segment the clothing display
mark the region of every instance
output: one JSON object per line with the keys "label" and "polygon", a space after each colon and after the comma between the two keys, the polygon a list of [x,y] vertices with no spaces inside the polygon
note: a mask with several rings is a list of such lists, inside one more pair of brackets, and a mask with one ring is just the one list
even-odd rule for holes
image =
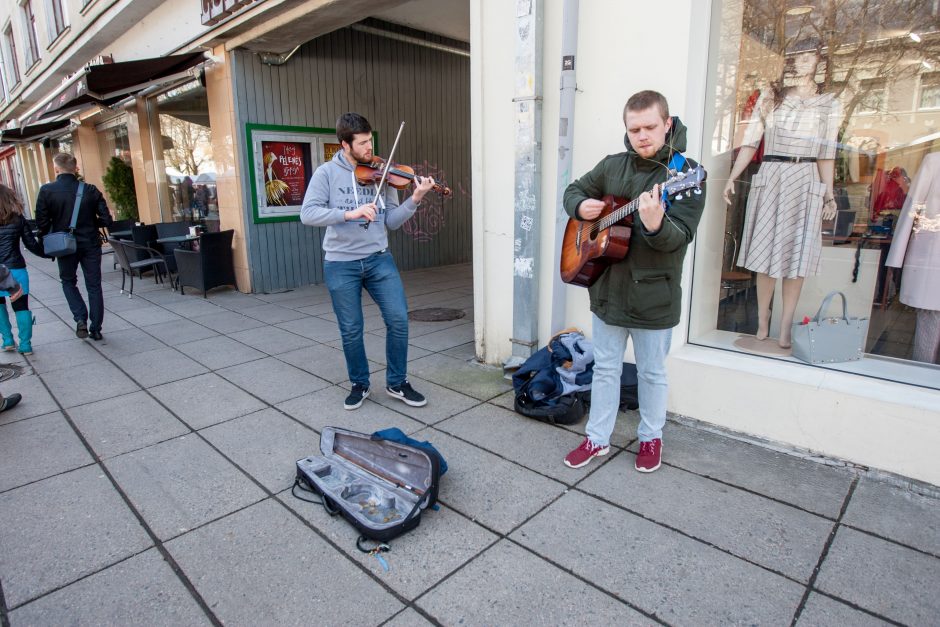
{"label": "clothing display", "polygon": [[756,148],[763,138],[765,156],[757,173],[752,179],[747,205],[738,265],[774,278],[796,278],[818,274],[821,251],[821,225],[826,186],[820,179],[816,159],[834,159],[836,154],[836,138],[842,115],[841,103],[830,94],[817,94],[804,98],[790,94],[774,107],[772,92],[765,91],[755,105],[745,131],[744,144]]}

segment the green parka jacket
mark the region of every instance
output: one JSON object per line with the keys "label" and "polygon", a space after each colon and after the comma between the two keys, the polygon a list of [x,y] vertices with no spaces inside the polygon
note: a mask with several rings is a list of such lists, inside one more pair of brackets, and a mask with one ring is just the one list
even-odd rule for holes
{"label": "green parka jacket", "polygon": [[[692,240],[704,208],[705,196],[703,185],[701,194],[684,193],[681,200],[673,200],[665,215],[661,228],[655,233],[648,233],[636,213],[628,253],[624,260],[611,265],[589,289],[591,311],[609,325],[653,330],[671,328],[678,324],[681,311],[681,278],[683,261],[688,245]],[[686,127],[674,116],[664,145],[652,160],[640,157],[626,141],[627,151],[606,157],[589,172],[569,185],[564,193],[564,207],[569,216],[576,218],[576,211],[581,202],[589,198],[599,199],[608,194],[631,200],[668,178],[666,166],[675,152],[684,152],[686,148]],[[695,167],[695,163],[688,159],[688,167]]]}

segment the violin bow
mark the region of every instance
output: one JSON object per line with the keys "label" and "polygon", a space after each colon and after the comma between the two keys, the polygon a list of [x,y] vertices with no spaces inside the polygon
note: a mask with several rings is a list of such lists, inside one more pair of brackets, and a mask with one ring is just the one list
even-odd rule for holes
{"label": "violin bow", "polygon": [[[376,201],[377,203],[382,193],[382,189],[385,183],[387,175],[393,161],[393,156],[397,148],[405,123],[406,122],[402,121],[395,140],[385,164],[380,182],[376,186]],[[368,229],[370,222],[367,221],[362,225],[364,229]]]}

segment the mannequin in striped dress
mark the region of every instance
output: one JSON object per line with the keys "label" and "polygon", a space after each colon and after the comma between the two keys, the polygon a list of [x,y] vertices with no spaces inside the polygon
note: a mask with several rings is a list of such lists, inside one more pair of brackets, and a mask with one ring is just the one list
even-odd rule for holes
{"label": "mannequin in striped dress", "polygon": [[777,278],[782,280],[782,303],[779,347],[789,348],[792,321],[805,276],[818,275],[821,252],[821,221],[835,218],[836,208],[833,192],[836,139],[841,118],[841,104],[832,94],[819,93],[815,75],[822,56],[815,50],[795,54],[787,69],[794,82],[779,94],[767,89],[757,101],[746,127],[744,139],[724,190],[724,200],[730,204],[735,181],[751,161],[762,138],[764,142],[764,154],[759,170],[752,180],[748,197],[738,265],[757,273],[758,324],[757,339],[762,340],[768,337],[771,314],[770,306]]}

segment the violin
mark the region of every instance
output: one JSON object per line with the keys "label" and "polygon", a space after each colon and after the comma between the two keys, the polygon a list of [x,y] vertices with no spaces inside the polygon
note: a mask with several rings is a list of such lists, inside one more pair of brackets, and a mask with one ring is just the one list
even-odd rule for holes
{"label": "violin", "polygon": [[[359,163],[355,169],[355,177],[359,184],[366,185],[374,184],[378,185],[381,181],[386,161],[379,157],[374,157],[370,163]],[[392,187],[399,190],[406,189],[415,178],[415,170],[410,166],[393,163],[389,167],[385,182]],[[449,197],[453,194],[451,189],[436,182],[431,188],[445,197]]]}

